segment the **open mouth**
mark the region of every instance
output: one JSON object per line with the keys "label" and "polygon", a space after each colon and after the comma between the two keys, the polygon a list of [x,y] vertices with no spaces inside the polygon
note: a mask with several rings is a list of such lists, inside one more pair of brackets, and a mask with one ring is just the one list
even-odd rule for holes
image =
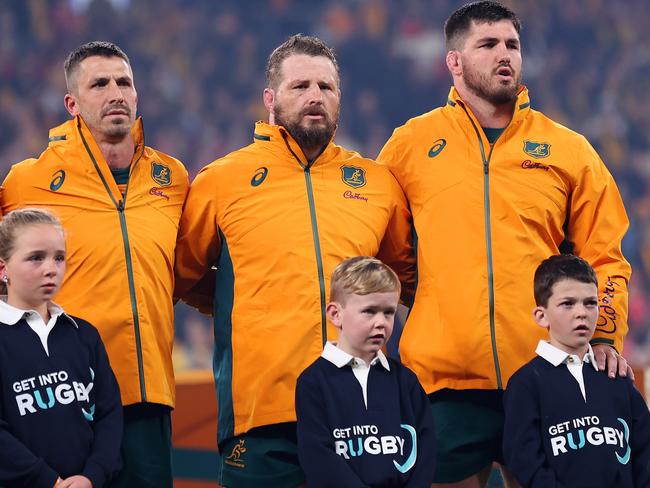
{"label": "open mouth", "polygon": [[513,72],[511,68],[506,66],[501,66],[503,67],[498,68],[496,72],[497,75],[502,78],[511,79],[513,78]]}
{"label": "open mouth", "polygon": [[590,332],[590,330],[588,326],[584,325],[580,325],[576,327],[575,327],[574,331],[580,334],[585,334]]}

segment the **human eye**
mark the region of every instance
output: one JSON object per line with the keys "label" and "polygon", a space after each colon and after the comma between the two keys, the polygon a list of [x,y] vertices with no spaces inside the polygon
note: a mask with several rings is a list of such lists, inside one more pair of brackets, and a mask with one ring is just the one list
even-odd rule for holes
{"label": "human eye", "polygon": [[55,256],[55,260],[58,262],[64,262],[65,260],[65,254],[61,253],[62,254],[58,254]]}
{"label": "human eye", "polygon": [[509,49],[520,50],[520,44],[518,41],[514,40],[513,41],[509,41],[507,44],[507,46]]}
{"label": "human eye", "polygon": [[108,83],[108,80],[104,78],[99,78],[101,79],[97,79],[91,84],[91,88],[101,88],[105,87]]}
{"label": "human eye", "polygon": [[585,301],[585,304],[586,306],[591,308],[599,306],[598,305],[598,301],[595,299],[589,299]]}

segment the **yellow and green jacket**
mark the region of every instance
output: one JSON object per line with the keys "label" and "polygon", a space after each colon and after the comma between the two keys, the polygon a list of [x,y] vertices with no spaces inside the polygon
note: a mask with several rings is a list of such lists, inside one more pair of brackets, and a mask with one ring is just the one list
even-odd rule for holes
{"label": "yellow and green jacket", "polygon": [[395,268],[406,286],[413,284],[414,262],[411,245],[410,216],[403,193],[387,168],[332,143],[312,162],[307,161],[298,145],[283,127],[257,122],[253,143],[206,166],[192,183],[181,221],[176,253],[176,292],[179,297],[214,316],[215,336],[215,374],[219,411],[219,441],[259,426],[296,420],[294,402],[296,379],[303,370],[319,357],[326,341],[335,337],[335,328],[327,324],[325,312],[331,271],[344,258],[360,255],[377,255]]}
{"label": "yellow and green jacket", "polygon": [[136,146],[128,182],[122,195],[100,150],[83,120],[77,117],[51,130],[48,148],[36,159],[28,159],[12,167],[3,184],[1,208],[4,213],[25,206],[47,207],[59,217],[66,231],[67,249],[67,273],[56,300],[71,314],[89,321],[99,330],[119,384],[124,405],[145,402],[174,406],[175,388],[171,356],[173,339],[173,273],[174,251],[180,216],[189,185],[187,171],[178,160],[145,146],[141,119],[137,120],[132,130]]}
{"label": "yellow and green jacket", "polygon": [[445,106],[414,118],[395,130],[377,160],[389,166],[408,198],[417,237],[418,281],[414,304],[400,342],[401,359],[415,371],[428,394],[443,388],[462,389],[502,389],[515,371],[534,356],[535,344],[547,334],[532,321],[534,271],[542,260],[558,252],[564,240],[574,252],[592,264],[599,276],[600,315],[594,341],[613,345],[620,353],[627,328],[627,285],[631,270],[620,249],[629,222],[613,177],[585,138],[531,109],[526,87],[519,91],[512,120],[492,146],[474,116],[453,87]]}

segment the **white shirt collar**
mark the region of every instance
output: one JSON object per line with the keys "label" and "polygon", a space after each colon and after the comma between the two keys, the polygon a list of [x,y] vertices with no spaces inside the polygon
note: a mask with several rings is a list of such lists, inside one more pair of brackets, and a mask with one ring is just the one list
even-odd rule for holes
{"label": "white shirt collar", "polygon": [[[349,364],[355,365],[356,362],[366,363],[363,359],[356,357],[342,350],[334,343],[328,341],[323,350],[321,356],[339,368],[343,367]],[[379,362],[387,371],[390,371],[390,367],[387,359],[383,352],[379,350],[376,357],[371,361],[369,367]]]}
{"label": "white shirt collar", "polygon": [[[23,318],[32,314],[37,314],[36,310],[26,310],[20,309],[6,303],[7,297],[6,296],[0,296],[0,323],[11,326],[16,324]],[[56,318],[61,315],[64,315],[75,327],[79,327],[74,320],[66,314],[60,306],[53,302],[48,302],[48,309],[52,318]]]}
{"label": "white shirt collar", "polygon": [[587,352],[581,359],[576,355],[569,354],[546,341],[540,340],[535,352],[541,357],[556,367],[562,364],[576,360],[582,362],[582,363],[587,362],[592,364],[593,367],[597,372],[598,368],[591,345],[589,343]]}

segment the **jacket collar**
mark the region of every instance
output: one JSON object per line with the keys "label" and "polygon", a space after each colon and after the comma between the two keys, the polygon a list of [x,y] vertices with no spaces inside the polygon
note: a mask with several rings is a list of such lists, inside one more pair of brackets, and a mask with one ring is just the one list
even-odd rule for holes
{"label": "jacket collar", "polygon": [[[111,198],[115,204],[122,199],[122,194],[100,149],[87,125],[81,116],[76,117],[50,130],[48,148],[55,148],[59,145],[63,148],[71,148],[76,151],[80,151],[88,157],[81,157],[81,161],[87,161],[97,172]],[[131,134],[136,145],[130,168],[130,174],[134,171],[136,164],[144,154],[145,144],[142,118],[138,117],[132,127]]]}
{"label": "jacket collar", "polygon": [[[93,154],[103,157],[96,142],[93,137],[91,132],[82,117],[79,115],[50,130],[49,135],[48,145],[52,146],[64,143],[68,141],[80,143],[80,133],[88,144]],[[131,133],[136,145],[136,149],[134,155],[134,159],[140,154],[144,146],[144,133],[142,117],[138,117],[132,126]]]}
{"label": "jacket collar", "polygon": [[286,129],[282,126],[276,125],[272,125],[262,121],[258,121],[255,126],[255,130],[253,138],[255,144],[264,145],[282,153],[299,163],[304,168],[310,167],[317,163],[321,164],[334,158],[337,152],[338,148],[331,139],[321,154],[316,157],[312,162],[308,161],[301,148],[296,141]]}
{"label": "jacket collar", "polygon": [[[527,87],[522,84],[516,98],[514,113],[509,126],[512,125],[518,124],[527,116],[530,111],[530,102],[529,93]],[[447,105],[455,114],[465,116],[465,111],[468,113],[478,128],[480,126],[470,107],[465,104],[454,86],[451,86],[447,100]]]}

